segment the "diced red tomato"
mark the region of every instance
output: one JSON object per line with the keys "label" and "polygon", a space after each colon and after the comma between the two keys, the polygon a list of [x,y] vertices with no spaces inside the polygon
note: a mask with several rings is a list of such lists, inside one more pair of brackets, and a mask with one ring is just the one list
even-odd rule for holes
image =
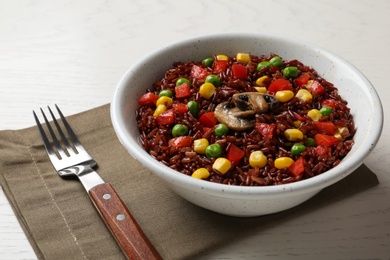
{"label": "diced red tomato", "polygon": [[205,126],[205,127],[209,127],[211,128],[215,126],[217,122],[217,120],[214,114],[214,112],[208,112],[204,114],[199,118],[199,122]]}
{"label": "diced red tomato", "polygon": [[176,98],[183,98],[187,97],[191,95],[190,86],[187,82],[184,82],[184,83],[176,87],[175,88],[175,94]]}
{"label": "diced red tomato", "polygon": [[193,65],[191,69],[190,76],[199,80],[203,80],[211,73],[205,68],[203,68],[199,66],[195,65]]}
{"label": "diced red tomato", "polygon": [[287,80],[283,78],[281,78],[273,81],[268,88],[268,91],[271,92],[276,93],[277,91],[286,90],[293,90],[291,83]]}
{"label": "diced red tomato", "polygon": [[181,136],[173,138],[168,141],[168,146],[171,147],[173,146],[177,148],[188,147],[190,147],[192,145],[193,139],[191,136]]}
{"label": "diced red tomato", "polygon": [[175,121],[175,114],[173,109],[169,109],[164,112],[158,115],[157,118],[157,123],[163,125],[169,125],[174,123]]}
{"label": "diced red tomato", "polygon": [[318,94],[316,95],[321,95],[325,93],[325,89],[324,88],[318,81],[314,80],[312,80],[312,81],[307,84],[309,84],[308,87],[311,91],[313,93]]}
{"label": "diced red tomato", "polygon": [[323,107],[327,106],[332,108],[333,110],[335,107],[335,100],[333,99],[326,99],[321,101],[321,106]]}
{"label": "diced red tomato", "polygon": [[329,147],[339,142],[339,139],[331,135],[321,134],[316,134],[314,137],[315,142],[317,145],[321,145],[327,147]]}
{"label": "diced red tomato", "polygon": [[235,145],[231,143],[228,148],[227,155],[226,157],[229,161],[234,162],[235,165],[238,165],[240,161],[244,156],[244,154],[245,154],[243,150],[239,148]]}
{"label": "diced red tomato", "polygon": [[232,66],[232,70],[234,77],[238,79],[242,79],[247,78],[248,73],[247,70],[246,66],[239,64],[235,64],[233,65]]}
{"label": "diced red tomato", "polygon": [[259,123],[255,123],[257,124],[255,125],[258,132],[265,137],[269,139],[271,139],[273,138],[276,126],[276,124]]}
{"label": "diced red tomato", "polygon": [[215,62],[214,60],[213,67],[213,73],[217,74],[225,71],[227,67],[228,63],[228,61],[226,60],[216,60]]}
{"label": "diced red tomato", "polygon": [[326,155],[328,153],[327,149],[323,146],[316,146],[318,147],[314,148],[314,152],[317,156]]}
{"label": "diced red tomato", "polygon": [[303,74],[297,78],[295,80],[295,84],[298,86],[302,86],[308,83],[309,78],[310,80],[310,75],[307,73],[305,73]]}
{"label": "diced red tomato", "polygon": [[188,106],[185,104],[179,103],[174,104],[172,105],[174,110],[181,114],[185,114],[188,110]]}
{"label": "diced red tomato", "polygon": [[139,103],[140,105],[153,106],[155,105],[158,98],[159,98],[158,95],[155,94],[151,92],[149,92],[145,94],[139,99]]}
{"label": "diced red tomato", "polygon": [[324,134],[333,135],[335,132],[335,126],[332,122],[328,121],[322,121],[324,122],[317,121],[319,122],[314,122],[314,124],[318,131],[319,131]]}
{"label": "diced red tomato", "polygon": [[288,170],[290,173],[292,175],[296,177],[301,175],[303,174],[305,170],[304,165],[304,161],[302,157],[301,157],[295,161],[288,169]]}

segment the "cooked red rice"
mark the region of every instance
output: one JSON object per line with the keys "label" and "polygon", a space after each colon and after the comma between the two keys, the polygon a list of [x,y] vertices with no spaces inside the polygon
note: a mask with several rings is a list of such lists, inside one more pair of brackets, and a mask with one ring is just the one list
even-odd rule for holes
{"label": "cooked red rice", "polygon": [[[162,90],[168,89],[174,91],[176,81],[181,77],[191,79],[191,96],[183,99],[173,99],[174,103],[186,103],[191,100],[196,101],[201,109],[196,118],[189,112],[182,114],[175,112],[175,124],[183,124],[189,127],[188,135],[196,139],[204,137],[208,140],[210,144],[217,143],[221,145],[226,155],[228,145],[233,144],[242,149],[245,155],[239,164],[234,165],[225,175],[211,168],[215,158],[208,158],[204,155],[194,152],[193,146],[178,149],[168,146],[168,141],[172,138],[171,131],[172,125],[159,125],[153,115],[156,106],[140,105],[136,112],[141,142],[147,152],[157,160],[174,169],[184,174],[190,175],[197,169],[203,167],[209,170],[210,176],[207,180],[214,182],[232,185],[256,186],[263,185],[275,185],[293,182],[318,175],[338,165],[342,159],[350,150],[354,142],[352,138],[355,132],[355,126],[346,101],[341,98],[336,87],[331,83],[320,77],[314,69],[301,63],[299,60],[283,61],[283,68],[272,66],[268,69],[256,70],[258,63],[262,61],[269,61],[275,54],[267,56],[258,56],[250,55],[251,61],[245,65],[248,71],[248,77],[244,80],[234,78],[231,66],[237,63],[236,57],[229,57],[228,67],[225,72],[217,74],[221,78],[222,85],[216,88],[216,92],[209,101],[199,94],[199,89],[203,82],[189,77],[193,65],[202,66],[200,62],[189,61],[185,63],[177,62],[168,70],[163,78],[152,86],[148,91],[157,94]],[[282,69],[288,66],[297,66],[299,74],[308,73],[311,79],[318,81],[325,88],[325,95],[313,95],[313,99],[308,102],[304,102],[295,97],[275,109],[264,114],[256,114],[255,118],[256,122],[276,124],[275,134],[272,139],[264,138],[255,128],[245,131],[231,131],[221,137],[216,136],[213,130],[205,131],[198,120],[201,115],[215,109],[216,105],[230,98],[234,93],[243,92],[254,92],[255,81],[260,77],[265,75],[269,78],[264,84],[269,85],[271,81],[283,77]],[[314,125],[314,121],[307,117],[308,110],[321,108],[321,101],[327,99],[333,99],[337,102],[330,116],[323,116],[319,121],[332,121],[336,127],[347,127],[348,131],[337,144],[326,148],[326,153],[321,155],[316,154],[315,147],[306,147],[305,151],[298,156],[292,155],[290,150],[294,142],[287,140],[283,134],[287,128],[296,128],[293,123],[299,118],[306,118],[299,128],[303,133],[305,138],[312,137],[318,133]],[[278,169],[274,167],[274,159],[286,156],[295,160],[301,156],[304,160],[304,173],[296,177],[290,174],[288,168]],[[262,168],[249,166],[249,156],[251,152],[260,149],[268,158],[267,165]],[[293,79],[290,79],[295,93],[303,87],[296,86]],[[208,68],[211,74],[213,69]]]}

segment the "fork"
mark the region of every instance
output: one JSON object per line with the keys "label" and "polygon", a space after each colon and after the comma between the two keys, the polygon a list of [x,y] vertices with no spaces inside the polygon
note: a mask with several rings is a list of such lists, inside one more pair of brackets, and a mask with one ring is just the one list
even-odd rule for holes
{"label": "fork", "polygon": [[[76,175],[79,179],[88,193],[92,203],[101,216],[110,231],[120,246],[125,256],[130,259],[162,259],[158,252],[151,243],[146,236],[119,196],[110,184],[105,182],[93,169],[97,164],[95,160],[89,155],[80,142],[57,105],[55,105],[63,126],[60,125],[49,106],[48,109],[51,115],[57,134],[51,125],[42,108],[40,109],[52,141],[50,141],[44,130],[43,126],[34,110],[33,113],[39,132],[43,140],[44,146],[55,169],[61,177],[72,175]],[[57,138],[58,134],[60,138]]]}

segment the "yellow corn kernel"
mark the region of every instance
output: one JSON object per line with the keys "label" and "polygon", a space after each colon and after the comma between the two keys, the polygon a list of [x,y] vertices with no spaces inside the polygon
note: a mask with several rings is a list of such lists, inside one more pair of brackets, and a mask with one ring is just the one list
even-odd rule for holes
{"label": "yellow corn kernel", "polygon": [[300,89],[296,94],[296,97],[303,101],[310,101],[312,99],[312,95],[308,90],[304,89]]}
{"label": "yellow corn kernel", "polygon": [[200,95],[205,98],[208,99],[212,98],[211,97],[215,92],[215,88],[213,84],[211,83],[206,83],[202,84],[199,90]]}
{"label": "yellow corn kernel", "polygon": [[294,126],[297,128],[301,126],[302,122],[299,120],[295,120],[297,121],[293,121]]}
{"label": "yellow corn kernel", "polygon": [[338,129],[337,127],[336,133],[333,135],[340,140],[342,140],[343,139],[342,134],[348,134],[349,132],[348,128],[346,127],[339,127]]}
{"label": "yellow corn kernel", "polygon": [[172,105],[173,101],[172,98],[171,98],[167,96],[161,96],[161,98],[160,96],[156,102],[156,107],[157,107],[162,104],[166,106],[168,106]]}
{"label": "yellow corn kernel", "polygon": [[282,91],[277,91],[275,95],[276,99],[278,99],[278,101],[283,103],[288,101],[292,99],[294,96],[294,92],[290,90],[280,90]]}
{"label": "yellow corn kernel", "polygon": [[307,114],[307,116],[311,118],[314,121],[318,121],[322,116],[321,112],[317,109],[314,109],[310,110]]}
{"label": "yellow corn kernel", "polygon": [[346,127],[339,127],[338,130],[341,134],[348,134],[349,133],[349,129]]}
{"label": "yellow corn kernel", "polygon": [[275,158],[274,165],[277,169],[281,169],[290,167],[294,162],[294,160],[292,158],[288,157],[280,157],[276,159]]}
{"label": "yellow corn kernel", "polygon": [[310,89],[313,83],[313,80],[308,80],[308,82],[303,86],[306,87],[308,89]]}
{"label": "yellow corn kernel", "polygon": [[228,159],[221,157],[220,157],[216,159],[212,166],[213,169],[216,170],[222,174],[224,174],[230,170],[231,166],[232,166],[230,161]]}
{"label": "yellow corn kernel", "polygon": [[336,131],[335,135],[334,133],[334,137],[335,137],[340,140],[342,140],[342,137],[339,131]]}
{"label": "yellow corn kernel", "polygon": [[268,76],[263,76],[259,78],[258,78],[255,83],[257,83],[255,84],[261,87],[266,87],[264,84],[264,80],[268,78]]}
{"label": "yellow corn kernel", "polygon": [[159,104],[154,112],[153,116],[157,117],[158,115],[166,111],[167,109],[167,107],[163,104]]}
{"label": "yellow corn kernel", "polygon": [[237,53],[236,58],[237,61],[240,62],[247,63],[251,61],[250,55],[245,53]]}
{"label": "yellow corn kernel", "polygon": [[262,93],[266,93],[267,92],[267,88],[265,87],[253,87],[255,88],[257,92]]}
{"label": "yellow corn kernel", "polygon": [[267,165],[267,158],[262,151],[253,151],[250,155],[249,160],[249,164],[253,167],[259,167],[261,168]]}
{"label": "yellow corn kernel", "polygon": [[224,55],[218,55],[216,56],[217,60],[228,60],[228,56]]}
{"label": "yellow corn kernel", "polygon": [[194,143],[194,151],[199,154],[205,154],[206,149],[209,144],[209,141],[205,138],[200,138],[202,139],[198,139],[194,140],[193,145]]}
{"label": "yellow corn kernel", "polygon": [[292,141],[299,141],[303,139],[303,133],[298,129],[288,129],[284,131],[284,136],[285,136],[287,140]]}
{"label": "yellow corn kernel", "polygon": [[205,168],[201,168],[197,169],[197,170],[193,172],[191,176],[198,179],[207,179],[210,175],[209,171]]}

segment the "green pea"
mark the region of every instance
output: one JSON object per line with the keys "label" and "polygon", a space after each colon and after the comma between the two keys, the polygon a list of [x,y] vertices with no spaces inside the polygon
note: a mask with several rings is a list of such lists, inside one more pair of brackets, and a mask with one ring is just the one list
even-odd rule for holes
{"label": "green pea", "polygon": [[216,136],[221,136],[227,133],[229,130],[227,126],[223,124],[219,124],[215,129],[214,132]]}
{"label": "green pea", "polygon": [[314,139],[309,137],[309,139],[308,137],[305,141],[306,146],[309,147],[315,147],[316,145],[315,141]]}
{"label": "green pea", "polygon": [[202,63],[205,67],[211,67],[213,65],[214,61],[214,59],[212,58],[207,58],[203,60]]}
{"label": "green pea", "polygon": [[263,61],[259,63],[258,63],[257,67],[257,71],[259,71],[265,67],[269,67],[270,65],[271,64],[267,61]]}
{"label": "green pea", "polygon": [[189,130],[187,126],[182,124],[176,124],[172,129],[172,136],[174,137],[187,135]]}
{"label": "green pea", "polygon": [[208,146],[207,146],[205,151],[206,157],[211,158],[216,158],[221,157],[223,153],[222,148],[219,144],[212,144]]}
{"label": "green pea", "polygon": [[325,106],[320,109],[320,113],[324,116],[327,116],[331,114],[333,109],[332,108],[328,106]]}
{"label": "green pea", "polygon": [[172,98],[173,96],[173,95],[172,91],[171,91],[167,89],[165,90],[159,91],[161,92],[157,95],[160,97],[165,96]]}
{"label": "green pea", "polygon": [[176,86],[179,86],[186,82],[191,86],[191,82],[187,79],[185,78],[179,78],[176,82]]}
{"label": "green pea", "polygon": [[209,75],[205,78],[205,82],[208,83],[210,83],[214,85],[215,87],[219,87],[221,85],[221,81],[219,77],[215,75]]}
{"label": "green pea", "polygon": [[272,58],[271,59],[269,62],[271,66],[274,66],[279,67],[283,66],[283,63],[280,57],[278,56],[276,56]]}
{"label": "green pea", "polygon": [[188,109],[193,116],[196,117],[197,117],[197,116],[199,112],[199,107],[196,101],[189,101],[187,104]]}
{"label": "green pea", "polygon": [[291,148],[291,152],[293,155],[298,156],[303,152],[304,152],[306,148],[305,145],[304,145],[300,143],[295,143]]}
{"label": "green pea", "polygon": [[296,78],[298,76],[299,72],[297,67],[293,66],[289,66],[283,69],[283,75],[288,78]]}

